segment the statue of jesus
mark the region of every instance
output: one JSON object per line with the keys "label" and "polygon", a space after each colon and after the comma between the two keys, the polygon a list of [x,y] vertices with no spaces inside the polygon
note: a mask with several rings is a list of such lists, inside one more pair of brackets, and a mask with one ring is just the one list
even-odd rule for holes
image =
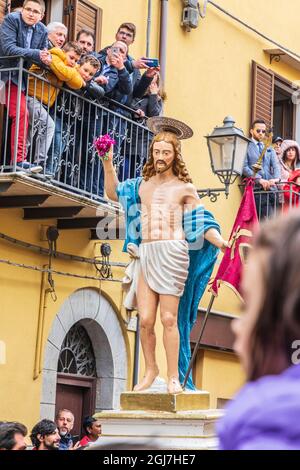
{"label": "statue of jesus", "polygon": [[[137,308],[140,318],[140,338],[145,361],[145,373],[143,379],[135,386],[134,391],[143,391],[150,387],[159,373],[155,352],[156,346],[155,324],[158,306],[160,306],[160,316],[163,327],[163,342],[166,354],[168,381],[167,385],[169,393],[181,393],[182,389],[179,379],[179,370],[182,381],[185,371],[180,369],[180,359],[183,367],[186,371],[190,353],[189,337],[197,312],[199,301],[211,274],[219,249],[225,250],[227,242],[221,237],[219,227],[211,214],[204,210],[182,157],[180,139],[189,136],[193,133],[186,125],[170,118],[151,118],[149,126],[156,133],[150,146],[148,160],[143,169],[143,176],[119,183],[113,164],[111,150],[107,159],[103,160],[106,194],[112,201],[121,201],[126,213],[127,234],[124,249],[140,261],[136,283],[136,292]],[[178,326],[178,310],[181,299],[183,301],[180,336]],[[192,260],[193,252],[200,254],[199,262]],[[190,267],[193,271],[191,279],[186,286]],[[197,242],[197,247],[193,250],[189,243]],[[179,357],[180,341],[183,357]],[[200,269],[201,273],[199,278],[194,273]]]}

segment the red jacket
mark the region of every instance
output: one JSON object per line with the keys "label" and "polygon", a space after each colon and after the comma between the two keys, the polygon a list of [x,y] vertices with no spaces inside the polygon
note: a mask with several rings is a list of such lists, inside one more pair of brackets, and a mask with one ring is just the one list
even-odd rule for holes
{"label": "red jacket", "polygon": [[295,183],[298,177],[299,179],[300,177],[300,169],[295,169],[290,175],[288,181],[288,183],[283,186],[284,196],[284,204],[286,208],[291,207],[298,207],[300,202],[300,186],[296,184],[287,184],[290,183]]}

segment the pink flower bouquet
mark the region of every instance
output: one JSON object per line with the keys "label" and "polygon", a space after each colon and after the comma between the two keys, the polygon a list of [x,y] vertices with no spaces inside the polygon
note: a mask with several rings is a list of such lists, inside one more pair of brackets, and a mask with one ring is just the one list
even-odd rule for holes
{"label": "pink flower bouquet", "polygon": [[97,138],[94,142],[94,146],[99,156],[105,160],[108,160],[108,154],[112,145],[116,143],[114,139],[112,139],[110,135],[106,134]]}

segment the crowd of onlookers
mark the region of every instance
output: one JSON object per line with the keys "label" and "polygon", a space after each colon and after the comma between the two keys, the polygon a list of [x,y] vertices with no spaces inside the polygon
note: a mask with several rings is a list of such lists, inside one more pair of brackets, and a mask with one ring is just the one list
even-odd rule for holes
{"label": "crowd of onlookers", "polygon": [[74,426],[74,415],[69,409],[60,409],[57,414],[55,422],[48,419],[43,419],[36,424],[32,429],[30,434],[31,446],[30,445],[27,436],[28,431],[25,425],[18,422],[0,422],[0,450],[24,450],[28,449],[37,450],[70,450],[83,449],[96,442],[101,434],[101,424],[96,418],[89,416],[84,419],[82,425],[84,432],[82,436],[73,436],[71,432]]}
{"label": "crowd of onlookers", "polygon": [[[131,158],[133,145],[127,149],[122,148],[122,136],[125,132],[126,121],[122,116],[138,123],[143,123],[146,117],[156,116],[161,113],[163,94],[159,74],[159,67],[148,67],[146,58],[134,59],[129,53],[129,49],[136,37],[136,26],[131,23],[124,23],[119,26],[113,43],[97,52],[95,48],[95,38],[93,32],[83,29],[78,32],[75,41],[66,42],[68,34],[66,26],[58,22],[53,22],[45,26],[42,22],[45,10],[44,0],[25,0],[22,7],[5,16],[0,26],[0,80],[5,83],[6,99],[6,111],[10,121],[10,147],[8,151],[11,165],[16,154],[17,168],[34,173],[43,172],[49,177],[55,177],[60,169],[60,162],[64,153],[72,145],[73,156],[72,164],[76,163],[83,178],[78,184],[92,192],[97,191],[98,195],[103,195],[103,184],[96,184],[101,178],[101,164],[95,162],[93,144],[94,138],[103,133],[114,131],[116,138],[115,153],[124,153],[120,170],[121,180],[133,175],[137,165],[145,153],[145,142],[137,143],[134,148],[135,158]],[[143,140],[138,127],[131,129],[130,142]],[[102,112],[100,119],[96,106],[90,106],[91,102],[103,105],[114,113]],[[24,60],[24,71],[20,79],[20,55]],[[72,133],[72,138],[66,139],[67,132]],[[18,96],[18,86],[21,84],[22,91]]]}
{"label": "crowd of onlookers", "polygon": [[[276,208],[281,207],[283,210],[290,206],[294,207],[299,205],[300,187],[300,148],[297,142],[292,140],[284,140],[281,136],[274,137],[272,145],[266,145],[267,126],[264,120],[258,119],[253,122],[251,126],[250,133],[252,138],[249,144],[243,170],[243,176],[247,178],[251,177],[255,177],[255,183],[254,190],[257,209],[260,218],[264,218],[270,215]],[[260,169],[255,168],[256,163],[260,163]]]}

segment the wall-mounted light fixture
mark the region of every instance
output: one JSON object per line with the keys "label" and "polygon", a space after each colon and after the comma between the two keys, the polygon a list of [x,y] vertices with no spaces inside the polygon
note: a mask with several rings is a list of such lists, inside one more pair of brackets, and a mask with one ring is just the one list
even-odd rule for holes
{"label": "wall-mounted light fixture", "polygon": [[235,122],[233,118],[228,115],[223,122],[223,126],[215,128],[211,134],[206,136],[212,170],[218,177],[222,184],[224,184],[224,188],[209,189],[198,190],[198,193],[201,199],[206,196],[210,197],[211,201],[215,202],[220,192],[225,192],[226,198],[229,193],[229,186],[234,183],[238,176],[242,175],[243,167],[247,151],[248,145],[250,141],[244,134],[243,130],[234,126]]}

